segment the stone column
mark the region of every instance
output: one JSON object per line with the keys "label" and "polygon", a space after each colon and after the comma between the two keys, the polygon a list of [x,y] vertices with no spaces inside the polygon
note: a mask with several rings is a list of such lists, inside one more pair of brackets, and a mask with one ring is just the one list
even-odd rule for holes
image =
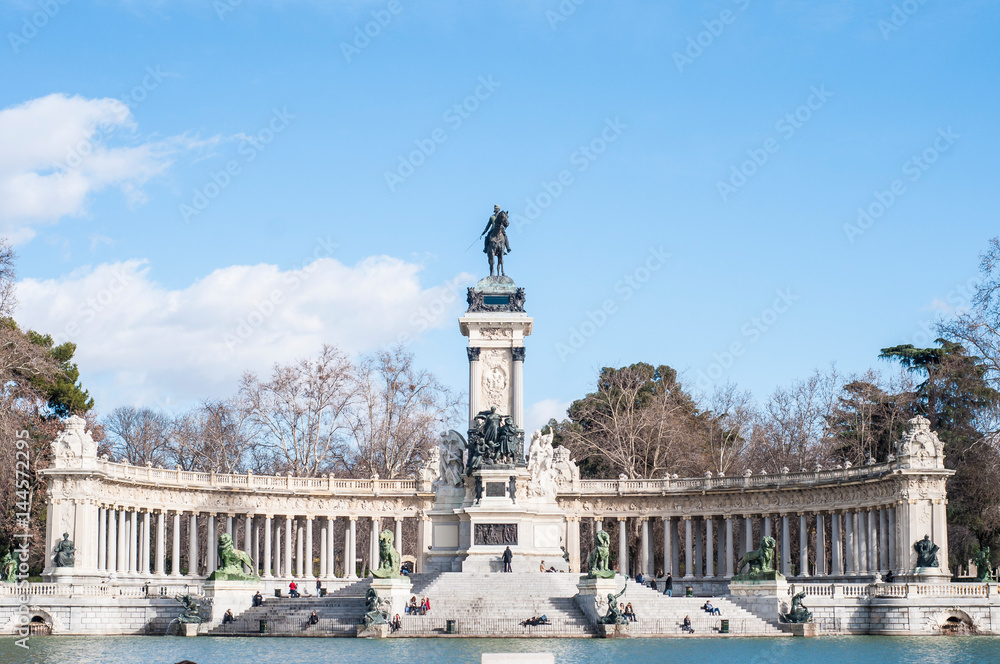
{"label": "stone column", "polygon": [[128,542],[127,532],[128,534],[127,511],[125,508],[119,508],[118,513],[117,548],[117,563],[116,567],[119,574],[127,572]]}
{"label": "stone column", "polygon": [[714,577],[713,561],[714,555],[714,517],[709,517],[704,519],[705,529],[705,543],[706,547],[705,566],[705,577]]}
{"label": "stone column", "polygon": [[114,506],[107,510],[107,534],[108,538],[107,555],[107,567],[108,571],[117,571],[117,554],[118,542],[117,527],[118,521],[117,510]]}
{"label": "stone column", "polygon": [[790,545],[789,518],[787,514],[781,514],[782,524],[781,531],[781,573],[786,576],[791,576],[790,569]]}
{"label": "stone column", "polygon": [[671,531],[673,527],[673,518],[669,516],[662,516],[664,537],[663,564],[664,576],[668,573],[675,573],[671,563],[672,541]]}
{"label": "stone column", "polygon": [[105,507],[99,507],[98,512],[97,556],[97,567],[100,572],[106,570],[107,560],[107,532],[106,527],[107,511]]}
{"label": "stone column", "polygon": [[335,529],[336,517],[327,516],[328,532],[328,541],[327,545],[328,555],[328,561],[327,576],[332,579],[336,577],[335,566],[336,557],[335,552]]}
{"label": "stone column", "polygon": [[271,563],[272,545],[272,516],[269,514],[264,514],[264,520],[263,531],[264,535],[263,552],[263,578],[272,578],[272,567]]}
{"label": "stone column", "polygon": [[284,575],[284,569],[282,563],[282,519],[279,517],[275,519],[274,530],[274,576],[281,579]]}
{"label": "stone column", "polygon": [[878,529],[878,511],[874,509],[868,511],[867,515],[868,531],[868,551],[869,571],[873,573],[880,569],[878,540],[879,536]]}
{"label": "stone column", "polygon": [[703,533],[703,526],[696,522],[694,523],[694,541],[695,553],[694,572],[697,577],[703,577],[703,541],[702,537]]}
{"label": "stone column", "polygon": [[174,510],[172,522],[172,556],[171,575],[178,578],[181,574],[180,572],[181,552],[181,513]]}
{"label": "stone column", "polygon": [[753,536],[753,525],[752,516],[745,514],[744,516],[744,552],[754,551]]}
{"label": "stone column", "polygon": [[399,516],[394,516],[394,546],[397,552],[400,556],[401,559],[403,555],[403,544],[402,535],[403,517]]}
{"label": "stone column", "polygon": [[227,514],[226,527],[226,532],[236,545],[236,538],[234,535],[234,514],[229,513],[231,514]]}
{"label": "stone column", "polygon": [[799,572],[798,576],[805,577],[810,575],[808,559],[808,537],[807,522],[805,513],[799,513]]}
{"label": "stone column", "polygon": [[823,513],[816,513],[816,567],[815,574],[818,576],[826,576],[826,542],[825,521]]}
{"label": "stone column", "polygon": [[932,506],[932,539],[939,547],[938,557],[940,570],[944,573],[949,573],[949,560],[947,530],[946,505],[947,500],[942,498],[933,500]]}
{"label": "stone column", "polygon": [[896,532],[896,511],[895,506],[891,506],[886,509],[888,532],[888,547],[889,569],[894,570],[894,572],[899,569],[899,563],[896,548],[897,535]]}
{"label": "stone column", "polygon": [[432,523],[430,518],[424,513],[420,513],[418,517],[417,528],[417,544],[416,567],[416,572],[422,573],[427,571],[427,552],[429,545],[428,543],[432,541]]}
{"label": "stone column", "polygon": [[581,573],[581,548],[580,525],[580,517],[574,515],[567,517],[567,543],[566,548],[569,554],[569,569],[571,573]]}
{"label": "stone column", "polygon": [[651,576],[650,568],[649,545],[649,522],[648,517],[640,517],[641,533],[640,568],[642,574]]}
{"label": "stone column", "polygon": [[157,512],[156,529],[155,567],[155,575],[166,575],[165,562],[165,552],[166,548],[165,543],[165,513],[161,510]]}
{"label": "stone column", "polygon": [[188,572],[188,577],[199,576],[198,532],[197,519],[197,513],[192,513],[189,518],[189,523]]}
{"label": "stone column", "polygon": [[678,519],[672,523],[672,548],[671,555],[673,568],[673,574],[675,577],[679,575],[680,571],[680,520]]}
{"label": "stone column", "polygon": [[685,529],[685,571],[684,578],[692,578],[694,574],[693,563],[692,521],[690,516],[684,516],[683,518]]}
{"label": "stone column", "polygon": [[143,511],[142,526],[142,543],[140,548],[141,556],[141,573],[145,575],[150,574],[150,566],[151,554],[150,550],[151,530],[151,512],[147,509]]}
{"label": "stone column", "polygon": [[133,510],[129,510],[129,516],[127,526],[128,556],[128,573],[133,574],[137,572],[137,567],[138,557],[137,547],[139,540],[137,535],[138,517],[138,513]]}
{"label": "stone column", "polygon": [[262,562],[261,543],[261,522],[255,519],[253,529],[253,549],[252,560],[254,564],[254,573],[259,575],[263,574],[261,562]]}
{"label": "stone column", "polygon": [[595,517],[594,520],[595,528],[595,532],[602,531],[603,529],[603,517]]}
{"label": "stone column", "polygon": [[321,524],[320,533],[320,579],[326,579],[329,577],[328,548],[328,524],[329,520],[327,516]]}
{"label": "stone column", "polygon": [[619,573],[625,576],[629,576],[627,536],[627,517],[618,517],[619,551],[618,550]]}
{"label": "stone column", "polygon": [[284,565],[284,575],[287,579],[293,577],[293,547],[295,535],[295,530],[293,516],[287,515],[285,518],[285,525],[284,530],[285,534],[284,541],[283,561]]}
{"label": "stone column", "polygon": [[347,535],[348,546],[350,553],[346,562],[347,578],[357,578],[356,565],[356,560],[357,556],[356,551],[356,516],[349,516]]}
{"label": "stone column", "polygon": [[832,562],[832,574],[836,576],[844,576],[844,566],[842,542],[841,529],[841,513],[836,511],[831,514],[831,544],[832,548],[831,552]]}
{"label": "stone column", "polygon": [[846,554],[846,571],[847,575],[857,575],[856,553],[857,549],[856,545],[854,515],[851,511],[844,511],[845,527],[845,536],[846,544],[845,548]]}
{"label": "stone column", "polygon": [[314,527],[313,520],[313,516],[307,515],[305,518],[305,554],[304,558],[305,572],[306,579],[311,580],[315,579],[313,551],[313,531]]}
{"label": "stone column", "polygon": [[481,377],[480,347],[471,346],[467,348],[467,354],[469,362],[469,424],[471,426],[476,414],[482,410],[479,397]]}
{"label": "stone column", "polygon": [[218,531],[215,513],[209,513],[208,518],[208,525],[206,541],[206,576],[210,575],[218,569],[217,550]]}
{"label": "stone column", "polygon": [[377,569],[379,562],[379,538],[381,527],[379,518],[375,516],[371,517],[371,524],[369,548],[369,569]]}
{"label": "stone column", "polygon": [[725,537],[726,541],[726,552],[725,575],[727,579],[732,578],[734,571],[733,544],[733,526],[732,517],[727,515],[725,519],[726,529]]}
{"label": "stone column", "polygon": [[879,540],[879,568],[883,575],[889,570],[889,544],[886,509],[884,507],[879,509],[879,531],[880,535]]}
{"label": "stone column", "polygon": [[304,528],[302,519],[295,519],[295,526],[296,537],[295,546],[295,553],[296,557],[295,572],[296,577],[300,578],[304,577],[305,569],[304,542]]}
{"label": "stone column", "polygon": [[855,516],[857,553],[857,566],[859,574],[864,575],[868,573],[867,546],[865,515],[864,511],[858,510]]}
{"label": "stone column", "polygon": [[[244,517],[244,551],[246,551],[256,566],[256,564],[258,557],[256,551],[253,546],[252,536],[253,530],[253,516],[247,513]],[[256,570],[251,569],[244,565],[245,571],[256,574]]]}
{"label": "stone column", "polygon": [[762,536],[772,536],[772,528],[771,519],[770,515],[764,515],[763,526],[763,532]]}
{"label": "stone column", "polygon": [[523,427],[523,368],[525,356],[525,349],[522,345],[511,348],[513,363],[513,373],[512,396],[513,410],[512,414],[515,424],[519,427]]}

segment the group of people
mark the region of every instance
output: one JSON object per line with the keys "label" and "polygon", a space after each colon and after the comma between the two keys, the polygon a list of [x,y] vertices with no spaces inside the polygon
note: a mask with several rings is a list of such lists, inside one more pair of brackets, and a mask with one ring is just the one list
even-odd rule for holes
{"label": "group of people", "polygon": [[548,625],[552,624],[544,613],[542,616],[534,616],[528,619],[521,622],[521,626],[529,626]]}
{"label": "group of people", "polygon": [[623,605],[620,602],[619,607],[621,614],[622,612],[623,617],[632,622],[636,622],[637,618],[633,608],[631,602]]}
{"label": "group of people", "polygon": [[430,601],[428,597],[423,597],[418,604],[416,596],[412,596],[410,601],[405,609],[406,613],[424,615],[430,611]]}

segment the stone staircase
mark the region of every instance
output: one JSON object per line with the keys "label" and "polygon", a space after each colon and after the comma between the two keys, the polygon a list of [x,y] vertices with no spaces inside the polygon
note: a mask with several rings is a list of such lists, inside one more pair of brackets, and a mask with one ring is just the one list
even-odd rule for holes
{"label": "stone staircase", "polygon": [[[209,635],[272,636],[336,636],[355,637],[355,626],[362,623],[365,610],[365,595],[370,585],[370,578],[333,587],[328,583],[329,593],[325,598],[311,597],[289,598],[265,598],[263,606],[250,608],[236,617],[235,621],[226,625],[219,625],[209,631]],[[309,625],[307,621],[314,610],[320,621],[315,625]],[[262,632],[261,625],[262,621],[266,624]]]}
{"label": "stone staircase", "polygon": [[[629,631],[632,635],[651,636],[702,636],[720,633],[722,619],[729,619],[729,633],[738,636],[778,636],[784,634],[775,624],[764,620],[727,599],[720,597],[670,597],[630,581],[624,594],[618,602],[632,604],[637,620],[631,624]],[[681,625],[685,616],[690,617],[694,631],[693,635],[682,632]],[[722,613],[718,616],[710,615],[701,608],[709,600]],[[617,579],[620,590],[623,579],[620,575]]]}
{"label": "stone staircase", "polygon": [[[426,596],[430,599],[431,611],[426,615],[401,615],[403,627],[396,635],[411,636],[446,634],[447,621],[454,620],[457,636],[528,637],[548,636],[569,637],[593,636],[596,632],[574,600],[580,575],[561,573],[440,573],[412,576],[413,586],[411,593],[419,599]],[[522,626],[521,622],[530,617],[546,615],[551,625]]]}

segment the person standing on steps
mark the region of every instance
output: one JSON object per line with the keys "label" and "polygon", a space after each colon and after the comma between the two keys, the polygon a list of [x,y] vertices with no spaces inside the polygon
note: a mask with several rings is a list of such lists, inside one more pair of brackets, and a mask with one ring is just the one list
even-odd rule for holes
{"label": "person standing on steps", "polygon": [[511,564],[513,555],[511,550],[508,545],[502,555],[503,567],[503,572],[508,573],[512,573],[512,566]]}
{"label": "person standing on steps", "polygon": [[667,595],[668,597],[672,597],[672,574],[668,572],[664,581],[664,595]]}

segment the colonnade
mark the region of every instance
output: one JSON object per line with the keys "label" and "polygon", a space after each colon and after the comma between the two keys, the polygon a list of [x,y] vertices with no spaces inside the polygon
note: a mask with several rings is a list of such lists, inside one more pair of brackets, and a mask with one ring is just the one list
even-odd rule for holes
{"label": "colonnade", "polygon": [[[749,550],[756,549],[765,535],[776,538],[774,566],[787,577],[866,577],[906,567],[909,559],[899,556],[898,512],[903,506],[901,502],[854,509],[777,512],[773,514],[678,515],[636,516],[598,516],[593,519],[595,530],[617,531],[612,538],[612,550],[617,552],[618,572],[634,576],[640,571],[648,577],[668,572],[677,577],[688,579],[706,578],[727,579],[735,575],[739,558]],[[654,560],[653,519],[662,521],[662,560]],[[630,525],[638,519],[638,555],[630,555]],[[580,517],[567,521],[567,528],[576,532],[567,534],[567,541],[579,541]],[[575,559],[585,561],[585,556],[578,554]],[[793,542],[793,528],[799,535]],[[907,547],[902,556],[910,555]]]}
{"label": "colonnade", "polygon": [[[366,516],[242,514],[148,509],[109,505],[99,507],[95,542],[86,545],[96,545],[98,571],[123,576],[158,576],[203,578],[218,567],[218,537],[223,533],[229,533],[235,548],[248,552],[258,573],[264,578],[305,579],[357,578],[359,570],[355,567],[359,559],[368,561],[369,565],[377,565],[379,557],[379,533],[386,528],[393,528],[395,549],[403,556],[403,515]],[[367,556],[358,556],[358,520],[364,520],[371,526]],[[429,520],[419,516],[415,554],[422,549],[429,530]],[[182,521],[188,534],[185,574],[181,569]],[[338,521],[342,523],[340,558],[335,537]]]}

